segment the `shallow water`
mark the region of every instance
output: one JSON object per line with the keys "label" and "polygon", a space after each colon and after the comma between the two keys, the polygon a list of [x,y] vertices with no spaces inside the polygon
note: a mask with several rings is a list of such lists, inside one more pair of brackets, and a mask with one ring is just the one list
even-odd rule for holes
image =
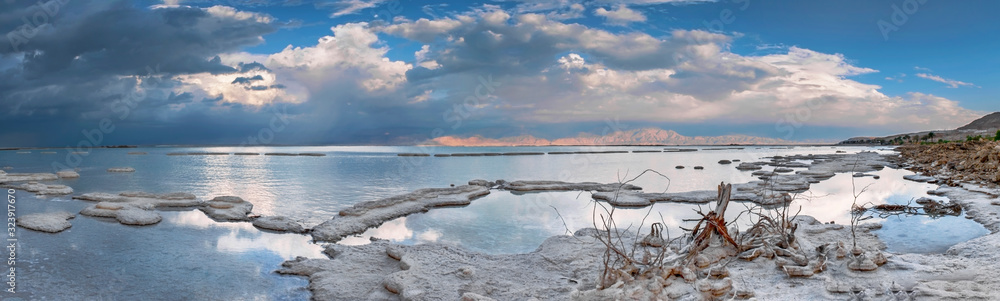
{"label": "shallow water", "polygon": [[[65,182],[79,192],[138,190],[157,193],[181,191],[204,197],[223,195],[238,195],[255,204],[255,212],[265,215],[285,215],[302,219],[311,224],[318,224],[355,203],[404,193],[421,188],[463,184],[472,179],[542,180],[613,182],[634,177],[645,169],[654,169],[669,177],[645,176],[634,183],[650,191],[689,191],[706,189],[706,183],[730,182],[737,183],[753,180],[749,173],[736,173],[732,165],[719,165],[719,159],[753,161],[767,156],[806,153],[832,153],[840,149],[862,150],[867,148],[802,147],[791,149],[772,149],[768,147],[748,147],[743,150],[704,150],[695,152],[463,157],[398,157],[396,153],[452,153],[661,150],[665,147],[392,147],[337,146],[333,147],[247,147],[96,149],[77,160],[68,150],[31,150],[29,154],[19,154],[15,151],[0,151],[0,166],[15,167],[10,172],[53,172],[53,163],[68,166],[77,162],[81,178]],[[325,157],[204,155],[166,156],[177,152],[323,153]],[[135,167],[136,173],[107,173],[106,168],[120,166]],[[138,151],[149,155],[126,155]],[[704,166],[705,170],[692,170],[697,165]],[[43,151],[55,151],[57,154],[42,154]],[[680,164],[686,169],[675,169]]]}
{"label": "shallow water", "polygon": [[[310,295],[306,278],[282,276],[273,273],[283,261],[300,256],[323,259],[320,246],[311,243],[306,235],[269,233],[258,230],[248,223],[216,223],[199,211],[189,211],[159,211],[165,221],[155,225],[142,227],[125,226],[112,219],[77,216],[68,230],[55,234],[42,233],[19,228],[16,233],[18,241],[17,269],[18,297],[28,300],[211,300],[215,299],[238,300],[307,300]],[[74,213],[85,207],[86,203],[66,198],[35,198],[30,193],[16,192],[18,214],[64,210]]]}
{"label": "shallow water", "polygon": [[[633,182],[651,192],[715,189],[718,182],[743,183],[754,179],[749,172],[738,172],[733,165],[718,165],[719,159],[756,161],[766,156],[872,150],[865,147],[800,147],[792,148],[748,147],[743,150],[703,150],[695,152],[463,157],[396,157],[396,153],[428,153],[556,151],[660,150],[664,147],[529,147],[507,148],[485,147],[358,147],[306,147],[97,149],[79,159],[80,179],[56,181],[74,187],[75,194],[135,190],[158,193],[187,191],[205,199],[220,195],[238,195],[253,203],[255,214],[291,216],[314,226],[357,202],[388,197],[421,188],[462,184],[471,179],[546,180],[612,182],[632,178],[645,169],[655,169],[667,177],[649,174]],[[30,300],[234,299],[241,300],[309,299],[304,278],[274,275],[281,262],[296,256],[322,257],[320,246],[310,243],[307,235],[265,233],[246,223],[215,223],[198,211],[161,212],[165,221],[150,227],[129,227],[108,220],[77,216],[71,229],[55,235],[19,229],[22,298]],[[531,252],[546,238],[593,225],[596,219],[589,195],[576,192],[531,193],[522,195],[496,191],[466,207],[437,209],[394,220],[366,234],[410,244],[435,241],[454,244],[489,253]],[[935,251],[979,235],[986,229],[961,217],[930,220],[925,217],[908,217],[897,220],[889,219],[879,233],[893,251]],[[850,175],[843,174],[813,187],[812,194],[829,196],[796,201],[804,205],[803,213],[842,223],[847,216]],[[682,219],[695,217],[692,205],[661,203],[645,209],[615,209],[618,226],[638,225],[648,213],[646,224],[663,220],[671,236],[678,235]],[[880,180],[856,179],[875,183],[864,196],[874,201],[895,202],[921,197],[932,185],[902,181],[901,176],[908,172],[885,169]],[[0,150],[0,166],[14,167],[6,172],[53,172],[52,163],[66,164],[73,155],[62,149],[51,155],[33,149],[29,155]],[[18,215],[57,210],[77,212],[89,203],[62,197],[40,199],[18,191]],[[325,157],[241,156],[166,156],[173,152],[247,152],[324,153]],[[107,173],[107,167],[134,166],[136,173]],[[343,241],[348,244],[368,242],[366,235]],[[146,151],[149,155],[126,155],[135,151]],[[947,234],[924,237],[920,233]],[[919,226],[924,231],[904,231]]]}
{"label": "shallow water", "polygon": [[[506,191],[493,191],[490,195],[476,200],[467,207],[437,209],[396,219],[361,235],[343,240],[342,244],[366,244],[372,236],[406,244],[437,242],[458,245],[486,253],[521,253],[533,251],[546,238],[589,227],[603,228],[601,216],[607,216],[606,203],[595,204],[588,193],[570,192],[542,192],[517,195]],[[859,193],[857,204],[905,204],[920,197],[927,197],[926,191],[936,189],[936,185],[902,180],[902,176],[913,173],[903,170],[887,169],[872,173],[880,176],[879,181],[870,177],[854,178],[849,174],[839,174],[831,179],[812,186],[811,190],[798,196],[789,206],[789,213],[813,216],[821,221],[849,225],[851,220],[849,210],[854,202],[853,180]],[[909,253],[942,253],[951,246],[990,233],[981,225],[963,216],[932,217],[926,216],[895,216],[887,218],[874,217],[862,223],[882,222],[883,228],[874,232],[885,241],[890,252]],[[657,203],[645,208],[616,208],[613,216],[620,227],[645,225],[644,232],[652,222],[660,222],[666,226],[667,234],[673,237],[683,234],[681,227],[691,229],[696,223],[683,220],[699,218],[695,210],[709,211],[710,205],[667,203]],[[744,230],[752,224],[751,216],[738,214],[747,208],[741,203],[734,203],[727,211],[727,220],[738,219],[738,223]],[[928,196],[939,201],[947,198]]]}

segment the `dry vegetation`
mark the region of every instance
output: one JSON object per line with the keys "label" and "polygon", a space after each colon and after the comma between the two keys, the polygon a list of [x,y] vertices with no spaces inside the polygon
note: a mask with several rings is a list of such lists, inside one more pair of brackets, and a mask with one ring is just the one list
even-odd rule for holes
{"label": "dry vegetation", "polygon": [[[802,220],[797,216],[801,208],[794,209],[791,202],[777,202],[777,206],[763,206],[751,203],[740,203],[744,207],[732,221],[725,218],[727,210],[733,210],[730,198],[732,184],[721,183],[718,187],[718,197],[713,207],[696,211],[700,218],[686,221],[696,223],[692,229],[684,229],[684,235],[672,238],[665,234],[663,221],[651,223],[644,234],[646,218],[635,230],[631,227],[619,228],[614,219],[615,208],[595,201],[594,206],[596,237],[606,248],[603,259],[604,266],[598,285],[598,292],[580,299],[622,298],[641,299],[673,299],[693,293],[707,299],[749,299],[755,295],[752,289],[733,282],[727,269],[735,260],[752,261],[762,258],[770,261],[789,278],[812,276],[826,271],[830,262],[839,259],[839,266],[858,272],[873,271],[888,261],[879,250],[864,250],[858,246],[856,232],[861,221],[871,218],[873,214],[924,214],[922,210],[912,206],[892,207],[853,204],[851,232],[854,242],[852,246],[841,242],[812,242],[803,247],[797,239],[796,233]],[[798,195],[779,195],[773,197],[791,200],[798,199]],[[866,187],[854,193],[855,200],[866,191]],[[737,219],[747,228],[741,232]],[[624,186],[636,179],[620,182]],[[631,235],[629,229],[640,233]],[[642,174],[657,172],[648,170]],[[858,292],[846,292],[852,296]]]}

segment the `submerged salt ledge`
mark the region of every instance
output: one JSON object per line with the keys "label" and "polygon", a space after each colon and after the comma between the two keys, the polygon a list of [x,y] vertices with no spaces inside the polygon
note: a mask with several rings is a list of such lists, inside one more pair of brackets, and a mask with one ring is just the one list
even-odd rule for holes
{"label": "submerged salt ledge", "polygon": [[[73,189],[69,186],[58,184],[51,184],[39,183],[39,181],[53,181],[62,178],[70,178],[79,177],[79,175],[72,171],[61,171],[59,175],[48,173],[10,173],[0,170],[0,187],[28,191],[40,195],[67,195],[73,193]],[[15,182],[26,182],[28,183],[15,184]]]}
{"label": "submerged salt ledge", "polygon": [[349,235],[353,235],[362,233],[369,228],[376,227],[389,220],[419,212],[424,212],[435,207],[469,205],[472,200],[489,194],[489,188],[475,185],[465,185],[457,187],[421,189],[407,194],[395,196],[378,200],[362,202],[340,212],[339,215],[313,228],[311,233],[315,241],[336,242]]}
{"label": "submerged salt ledge", "polygon": [[309,231],[301,223],[286,217],[278,216],[257,217],[251,215],[253,204],[236,196],[219,196],[207,201],[200,200],[195,195],[188,193],[176,193],[156,194],[144,192],[130,191],[116,194],[106,193],[88,193],[72,197],[76,199],[97,202],[81,210],[80,214],[93,217],[114,218],[122,224],[139,226],[159,223],[163,218],[154,210],[169,208],[198,209],[217,222],[253,222],[254,226],[268,230],[282,232],[305,233]]}
{"label": "submerged salt ledge", "polygon": [[73,189],[69,186],[57,184],[47,184],[35,182],[28,182],[20,185],[10,184],[0,184],[0,187],[22,190],[34,193],[38,195],[67,195],[73,193]]}
{"label": "submerged salt ledge", "polygon": [[48,173],[7,173],[0,170],[0,183],[16,182],[35,181],[52,181],[60,179],[56,174]]}
{"label": "submerged salt ledge", "polygon": [[590,182],[574,183],[558,181],[521,181],[503,182],[498,184],[500,189],[512,191],[520,191],[524,192],[529,191],[593,191],[608,192],[620,190],[624,191],[631,190],[641,190],[641,187],[629,184],[610,183],[606,184]]}
{"label": "submerged salt ledge", "polygon": [[263,216],[253,220],[252,224],[256,227],[262,229],[281,232],[304,233],[308,232],[310,230],[303,226],[300,222],[284,216]]}
{"label": "submerged salt ledge", "polygon": [[198,199],[195,195],[188,193],[178,193],[156,194],[141,192],[123,192],[118,194],[102,193],[89,193],[72,197],[76,199],[99,202],[82,210],[81,214],[89,216],[115,218],[122,224],[133,225],[148,225],[160,222],[162,218],[153,210],[157,208],[198,208],[211,218],[218,221],[250,221],[248,214],[252,211],[252,204],[234,196],[221,196],[206,202]]}
{"label": "submerged salt ledge", "polygon": [[120,223],[127,225],[143,226],[159,223],[163,218],[153,209],[170,207],[179,208],[198,206],[203,203],[192,194],[184,193],[153,194],[142,192],[123,192],[118,194],[100,193],[89,193],[72,197],[76,199],[99,202],[83,209],[79,214],[94,217],[101,217],[114,218]]}
{"label": "submerged salt ledge", "polygon": [[250,219],[249,215],[253,208],[253,204],[235,196],[219,196],[221,197],[216,197],[199,208],[202,211],[211,218],[217,221],[249,221]]}
{"label": "submerged salt ledge", "polygon": [[60,178],[64,179],[69,178],[79,178],[80,176],[76,171],[72,170],[63,170],[56,173],[57,177]]}
{"label": "submerged salt ledge", "polygon": [[[832,178],[838,173],[853,172],[866,172],[879,170],[887,166],[897,166],[885,157],[875,153],[864,152],[854,155],[802,155],[769,157],[770,161],[764,162],[742,163],[735,168],[742,170],[757,170],[751,173],[761,180],[738,184],[733,184],[734,190],[731,200],[757,203],[761,205],[772,205],[790,202],[792,198],[790,194],[808,191],[810,185]],[[636,190],[626,191],[615,191],[600,191],[593,194],[593,198],[618,206],[635,207],[645,207],[657,202],[696,203],[707,203],[715,200],[717,196],[716,191],[707,191],[648,193]],[[798,171],[794,174],[783,174],[794,170],[788,168],[778,170],[784,166],[804,166],[810,169]],[[760,170],[764,165],[776,166],[775,171]],[[814,164],[805,164],[793,160],[813,160]]]}
{"label": "submerged salt ledge", "polygon": [[[347,236],[359,234],[370,228],[377,227],[392,219],[429,210],[435,207],[446,206],[469,205],[473,199],[489,194],[490,188],[520,192],[547,191],[594,191],[593,198],[604,201],[616,206],[644,207],[656,202],[706,203],[717,198],[717,191],[699,191],[675,193],[644,193],[641,187],[620,183],[600,183],[588,182],[576,183],[556,181],[489,181],[479,179],[469,181],[469,185],[447,188],[422,189],[406,194],[373,201],[362,202],[341,212],[335,217],[314,228],[311,233],[316,241],[336,242]],[[888,166],[896,166],[888,157],[871,152],[862,152],[857,154],[776,156],[765,162],[741,163],[759,167],[769,165],[780,167],[801,164],[798,160],[812,160],[814,164],[806,165],[809,169],[790,174],[765,173],[760,176],[761,180],[734,185],[733,201],[747,201],[765,205],[783,204],[792,201],[791,193],[807,192],[811,184],[832,178],[836,173],[876,171]]]}
{"label": "submerged salt ledge", "polygon": [[60,212],[38,213],[25,215],[17,218],[16,221],[17,226],[27,229],[43,232],[56,233],[66,230],[72,226],[69,220],[75,218],[74,214],[68,212],[58,211]]}
{"label": "submerged salt ledge", "polygon": [[162,216],[154,211],[135,208],[126,208],[118,211],[115,218],[119,223],[127,225],[138,225],[136,226],[150,225],[158,223],[162,220]]}

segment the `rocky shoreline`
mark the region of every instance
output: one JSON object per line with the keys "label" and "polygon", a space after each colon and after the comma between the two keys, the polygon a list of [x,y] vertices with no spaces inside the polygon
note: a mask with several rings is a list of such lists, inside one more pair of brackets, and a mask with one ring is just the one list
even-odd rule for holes
{"label": "rocky shoreline", "polygon": [[1000,142],[994,141],[969,141],[971,142],[928,145],[908,145],[897,147],[898,151],[910,161],[909,169],[934,177],[951,186],[960,186],[964,184],[972,184],[989,187],[998,187],[1000,183]]}

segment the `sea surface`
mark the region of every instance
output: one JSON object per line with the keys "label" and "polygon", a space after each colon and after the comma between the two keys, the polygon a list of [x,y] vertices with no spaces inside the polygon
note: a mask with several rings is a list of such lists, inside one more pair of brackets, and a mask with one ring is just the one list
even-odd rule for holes
{"label": "sea surface", "polygon": [[[608,183],[628,180],[649,192],[715,190],[719,182],[740,183],[756,180],[751,174],[716,162],[723,160],[757,161],[766,156],[871,151],[890,154],[893,150],[881,147],[798,146],[794,147],[665,147],[698,149],[693,152],[622,153],[459,157],[399,157],[399,153],[435,154],[509,152],[650,151],[666,148],[662,147],[424,147],[329,146],[323,147],[156,147],[132,149],[96,149],[80,155],[64,149],[0,151],[0,167],[9,167],[7,173],[48,172],[67,166],[78,168],[81,178],[53,181],[74,187],[75,193],[141,191],[156,193],[190,192],[204,199],[233,194],[252,202],[256,214],[289,216],[313,227],[356,203],[405,193],[422,188],[461,185],[473,179],[589,181]],[[322,258],[321,247],[306,235],[263,232],[246,223],[216,223],[197,210],[161,211],[165,221],[153,226],[137,227],[121,225],[113,220],[78,216],[70,229],[54,235],[17,228],[17,296],[25,300],[306,300],[310,296],[305,278],[273,274],[283,261],[299,256]],[[487,253],[521,253],[534,251],[546,238],[597,225],[613,209],[617,225],[634,229],[661,221],[673,238],[681,234],[680,226],[691,227],[698,205],[663,203],[636,209],[611,208],[593,201],[587,192],[553,192],[518,194],[495,191],[468,206],[437,209],[392,220],[359,236],[346,239],[341,244],[364,244],[373,236],[405,244],[448,243]],[[868,186],[857,202],[905,204],[937,186],[901,180],[910,171],[887,169],[873,173],[882,177],[878,180],[842,174],[815,185],[790,206],[824,222],[849,223],[854,192]],[[952,245],[989,233],[980,225],[961,216],[932,219],[923,215],[868,220],[884,224],[877,232],[892,252],[940,253]],[[90,203],[65,197],[39,197],[17,190],[17,215],[62,210],[76,213]],[[187,152],[320,153],[326,156],[167,155]],[[135,167],[135,173],[107,173],[107,167]],[[131,155],[127,152],[147,152],[143,155]]]}

